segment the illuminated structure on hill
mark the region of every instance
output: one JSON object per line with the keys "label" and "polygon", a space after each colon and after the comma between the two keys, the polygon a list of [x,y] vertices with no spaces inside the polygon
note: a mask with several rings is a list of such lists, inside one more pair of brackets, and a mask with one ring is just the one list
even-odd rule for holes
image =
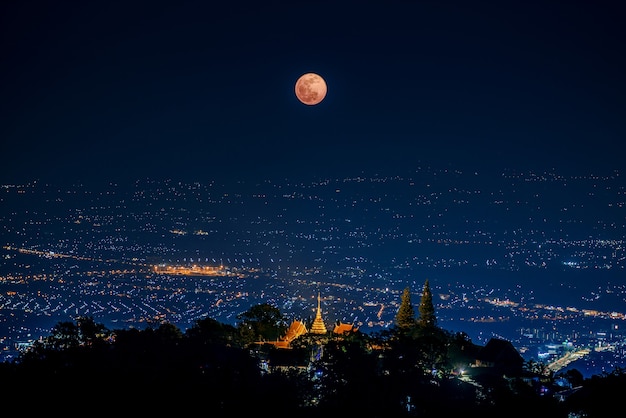
{"label": "illuminated structure on hill", "polygon": [[[284,336],[279,340],[272,342],[259,342],[259,344],[271,344],[278,348],[291,348],[291,342],[303,335],[308,334],[312,334],[321,336],[324,335],[328,336],[328,331],[322,317],[320,294],[318,292],[318,297],[316,315],[309,331],[303,321],[297,320],[292,321]],[[335,335],[345,335],[351,332],[355,332],[359,329],[353,325],[340,322],[337,322],[331,332]]]}
{"label": "illuminated structure on hill", "polygon": [[316,316],[313,323],[311,328],[310,333],[315,334],[326,334],[327,330],[322,318],[321,311],[320,295],[318,291],[318,302],[317,307]]}

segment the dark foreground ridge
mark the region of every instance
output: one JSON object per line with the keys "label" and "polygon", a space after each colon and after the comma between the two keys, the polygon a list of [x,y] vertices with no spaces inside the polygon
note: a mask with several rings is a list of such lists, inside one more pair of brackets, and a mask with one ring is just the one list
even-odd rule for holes
{"label": "dark foreground ridge", "polygon": [[0,364],[0,392],[8,402],[18,399],[32,399],[17,408],[24,413],[49,413],[54,410],[64,410],[69,415],[82,415],[92,410],[132,413],[187,413],[203,411],[211,417],[250,413],[282,413],[302,417],[342,413],[366,417],[521,416],[548,417],[606,417],[613,411],[626,387],[626,374],[620,369],[586,379],[576,370],[555,374],[541,364],[525,361],[507,340],[492,339],[484,346],[476,345],[463,333],[451,333],[437,326],[428,290],[425,286],[417,320],[414,316],[409,292],[405,291],[395,326],[382,332],[366,334],[351,326],[339,323],[331,330],[298,321],[288,324],[278,309],[269,304],[260,304],[239,315],[237,327],[208,318],[201,319],[184,332],[167,321],[140,331],[135,328],[110,330],[88,317],[57,323],[49,336],[39,340],[15,360]]}

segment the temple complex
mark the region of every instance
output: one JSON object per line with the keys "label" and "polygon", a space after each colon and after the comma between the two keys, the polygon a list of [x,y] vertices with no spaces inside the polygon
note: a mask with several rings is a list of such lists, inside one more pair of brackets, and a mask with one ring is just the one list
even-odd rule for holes
{"label": "temple complex", "polygon": [[[305,334],[328,335],[329,333],[322,316],[321,303],[321,298],[318,291],[316,315],[310,329],[307,329],[306,325],[301,320],[293,320],[285,334],[280,340],[272,342],[258,342],[261,344],[271,344],[278,348],[291,348],[291,342],[297,338]],[[344,335],[358,330],[358,327],[348,324],[337,322],[331,332],[336,335]]]}

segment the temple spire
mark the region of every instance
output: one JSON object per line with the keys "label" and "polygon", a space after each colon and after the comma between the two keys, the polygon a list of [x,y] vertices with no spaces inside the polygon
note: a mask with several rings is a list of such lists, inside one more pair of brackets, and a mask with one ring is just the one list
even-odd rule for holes
{"label": "temple spire", "polygon": [[312,325],[310,332],[314,334],[326,334],[327,330],[323,321],[321,313],[321,301],[320,294],[318,291],[318,300],[316,316]]}

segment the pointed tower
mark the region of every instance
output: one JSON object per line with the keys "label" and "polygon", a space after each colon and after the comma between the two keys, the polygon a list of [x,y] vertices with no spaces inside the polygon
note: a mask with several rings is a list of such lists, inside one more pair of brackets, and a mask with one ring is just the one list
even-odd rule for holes
{"label": "pointed tower", "polygon": [[318,291],[318,302],[316,316],[313,323],[311,328],[310,333],[315,334],[326,334],[327,330],[323,321],[321,314],[320,299],[320,295]]}

